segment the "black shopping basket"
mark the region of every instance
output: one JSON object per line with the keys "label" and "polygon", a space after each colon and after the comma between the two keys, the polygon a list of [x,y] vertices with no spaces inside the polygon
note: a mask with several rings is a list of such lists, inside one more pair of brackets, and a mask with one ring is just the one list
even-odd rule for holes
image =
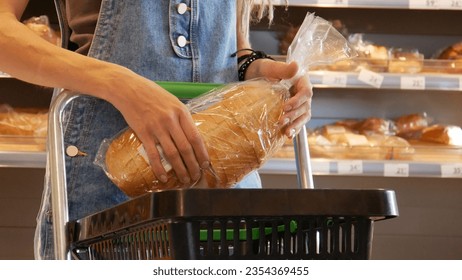
{"label": "black shopping basket", "polygon": [[[394,191],[379,189],[313,189],[305,129],[296,138],[297,167],[300,189],[283,186],[279,189],[188,189],[157,191],[135,198],[116,206],[75,221],[68,221],[68,215],[61,126],[61,115],[68,102],[77,96],[63,91],[56,99],[50,111],[50,154],[52,190],[53,221],[55,225],[55,256],[59,259],[108,259],[112,260],[145,259],[369,259],[371,253],[374,221],[397,217],[398,211]],[[186,84],[189,88],[195,85]],[[167,87],[172,84],[162,84]],[[204,91],[207,87],[199,89]]]}

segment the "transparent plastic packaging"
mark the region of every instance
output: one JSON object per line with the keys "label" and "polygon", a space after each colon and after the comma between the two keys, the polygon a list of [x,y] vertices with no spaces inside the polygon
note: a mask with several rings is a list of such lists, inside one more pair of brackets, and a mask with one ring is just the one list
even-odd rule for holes
{"label": "transparent plastic packaging", "polygon": [[46,111],[37,109],[22,109],[14,108],[9,105],[5,104],[0,104],[0,135],[21,136],[25,136],[46,137],[47,131],[48,114]]}
{"label": "transparent plastic packaging", "polygon": [[44,15],[40,15],[42,16],[32,17],[23,21],[24,24],[38,35],[44,39],[51,43],[59,46],[60,44],[60,37],[58,33],[51,27],[48,16]]}
{"label": "transparent plastic packaging", "polygon": [[6,104],[0,104],[0,150],[15,151],[41,151],[45,150],[45,141],[47,133],[48,114],[46,110],[42,110],[33,108],[23,109],[25,108],[14,108]]}
{"label": "transparent plastic packaging", "polygon": [[[109,178],[128,195],[132,197],[160,189],[198,187],[217,188],[229,188],[243,179],[246,175],[262,166],[277,151],[281,148],[287,139],[282,132],[283,128],[278,123],[283,113],[284,102],[290,97],[289,91],[295,80],[306,74],[311,66],[333,62],[351,57],[354,53],[345,38],[325,20],[312,14],[308,14],[288,50],[287,62],[297,61],[299,67],[298,72],[292,80],[270,81],[263,78],[229,84],[193,99],[187,104],[196,125],[207,147],[211,165],[208,170],[204,170],[200,181],[187,185],[180,184],[167,160],[163,162],[169,178],[167,183],[161,183],[155,177],[144,154],[142,144],[130,128],[123,131],[112,139],[108,139],[103,142],[95,162],[104,169]],[[161,146],[158,151],[162,154]]]}

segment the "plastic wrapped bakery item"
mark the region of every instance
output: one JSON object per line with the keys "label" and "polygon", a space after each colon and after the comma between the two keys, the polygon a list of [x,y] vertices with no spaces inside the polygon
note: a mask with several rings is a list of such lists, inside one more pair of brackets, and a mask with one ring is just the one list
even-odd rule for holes
{"label": "plastic wrapped bakery item", "polygon": [[408,139],[416,139],[420,138],[421,133],[424,128],[428,127],[431,121],[425,112],[421,113],[417,113],[405,115],[399,117],[394,120],[396,128],[396,135]]}
{"label": "plastic wrapped bakery item", "polygon": [[164,167],[168,174],[168,180],[165,184],[157,181],[152,171],[142,145],[131,129],[127,129],[113,139],[106,142],[99,154],[104,156],[103,166],[109,178],[128,195],[133,197],[141,194],[159,189],[195,187],[224,188],[230,187],[241,180],[245,175],[258,168],[282,146],[286,139],[278,122],[283,112],[283,105],[289,96],[288,89],[277,83],[259,79],[239,83],[231,84],[193,100],[189,105],[194,121],[206,145],[210,161],[210,169],[204,170],[201,181],[191,185],[182,185],[178,179],[167,161],[163,161]]}
{"label": "plastic wrapped bakery item", "polygon": [[454,74],[458,74],[462,73],[462,42],[457,42],[449,46],[448,46],[440,51],[433,57],[437,58],[431,62],[433,63],[427,63],[429,67],[425,67],[427,65],[424,65],[424,69],[427,72],[438,72]]}
{"label": "plastic wrapped bakery item", "polygon": [[405,139],[401,137],[393,135],[371,134],[367,136],[369,144],[371,148],[368,154],[364,155],[366,159],[372,159],[385,160],[400,159],[404,160],[406,159],[410,159],[414,153],[414,149],[409,142]]}
{"label": "plastic wrapped bakery item", "polygon": [[389,53],[387,47],[380,45],[364,40],[364,34],[358,33],[349,36],[349,41],[358,54],[357,63],[357,67],[361,66],[372,71],[379,72],[386,72],[388,65]]}
{"label": "plastic wrapped bakery item", "polygon": [[47,131],[48,114],[46,110],[34,108],[20,109],[9,106],[4,104],[5,105],[0,105],[0,150],[5,151],[44,151]]}
{"label": "plastic wrapped bakery item", "polygon": [[396,129],[393,121],[387,119],[375,117],[370,117],[356,123],[353,127],[354,130],[361,134],[367,135],[368,134],[376,134],[391,135],[395,134]]}
{"label": "plastic wrapped bakery item", "polygon": [[436,124],[428,127],[422,130],[422,133],[420,139],[421,141],[430,142],[448,145],[455,145],[462,146],[462,131],[461,127],[454,125],[446,125]]}
{"label": "plastic wrapped bakery item", "polygon": [[43,15],[36,17],[32,17],[28,19],[23,22],[24,24],[38,35],[49,42],[56,45],[60,45],[60,37],[55,30],[52,29],[49,22],[49,18],[45,15]]}
{"label": "plastic wrapped bakery item", "polygon": [[437,55],[437,59],[450,60],[462,60],[462,42],[457,42],[449,46],[444,49]]}
{"label": "plastic wrapped bakery item", "polygon": [[19,136],[23,136],[46,137],[47,132],[48,114],[45,110],[33,109],[17,109],[5,104],[0,105],[0,135]]}
{"label": "plastic wrapped bakery item", "polygon": [[414,49],[393,48],[389,50],[389,55],[388,72],[393,73],[418,73],[422,71],[424,62],[424,56],[418,50]]}

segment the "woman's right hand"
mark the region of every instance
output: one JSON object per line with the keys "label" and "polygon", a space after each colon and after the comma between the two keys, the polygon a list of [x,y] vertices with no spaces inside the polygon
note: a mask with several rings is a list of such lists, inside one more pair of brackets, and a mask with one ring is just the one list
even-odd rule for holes
{"label": "woman's right hand", "polygon": [[179,180],[184,184],[193,183],[201,178],[201,169],[209,167],[209,160],[206,147],[198,130],[194,124],[190,113],[185,105],[176,97],[153,82],[133,74],[129,83],[125,78],[125,85],[129,84],[127,92],[120,91],[108,98],[121,112],[129,125],[143,144],[156,178],[163,182],[167,182],[167,171],[162,163],[161,154],[156,146],[161,145],[165,158],[173,169]]}

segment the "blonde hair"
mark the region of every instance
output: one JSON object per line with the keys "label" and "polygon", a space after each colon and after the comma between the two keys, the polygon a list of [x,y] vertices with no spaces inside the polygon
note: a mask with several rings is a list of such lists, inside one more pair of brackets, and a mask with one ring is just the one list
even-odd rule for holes
{"label": "blonde hair", "polygon": [[[249,27],[250,23],[254,22],[258,22],[266,17],[271,25],[274,16],[273,1],[271,0],[237,0],[237,11],[241,16],[240,28],[239,32],[246,38],[248,38],[249,32]],[[287,6],[288,4],[288,0],[285,0]]]}

